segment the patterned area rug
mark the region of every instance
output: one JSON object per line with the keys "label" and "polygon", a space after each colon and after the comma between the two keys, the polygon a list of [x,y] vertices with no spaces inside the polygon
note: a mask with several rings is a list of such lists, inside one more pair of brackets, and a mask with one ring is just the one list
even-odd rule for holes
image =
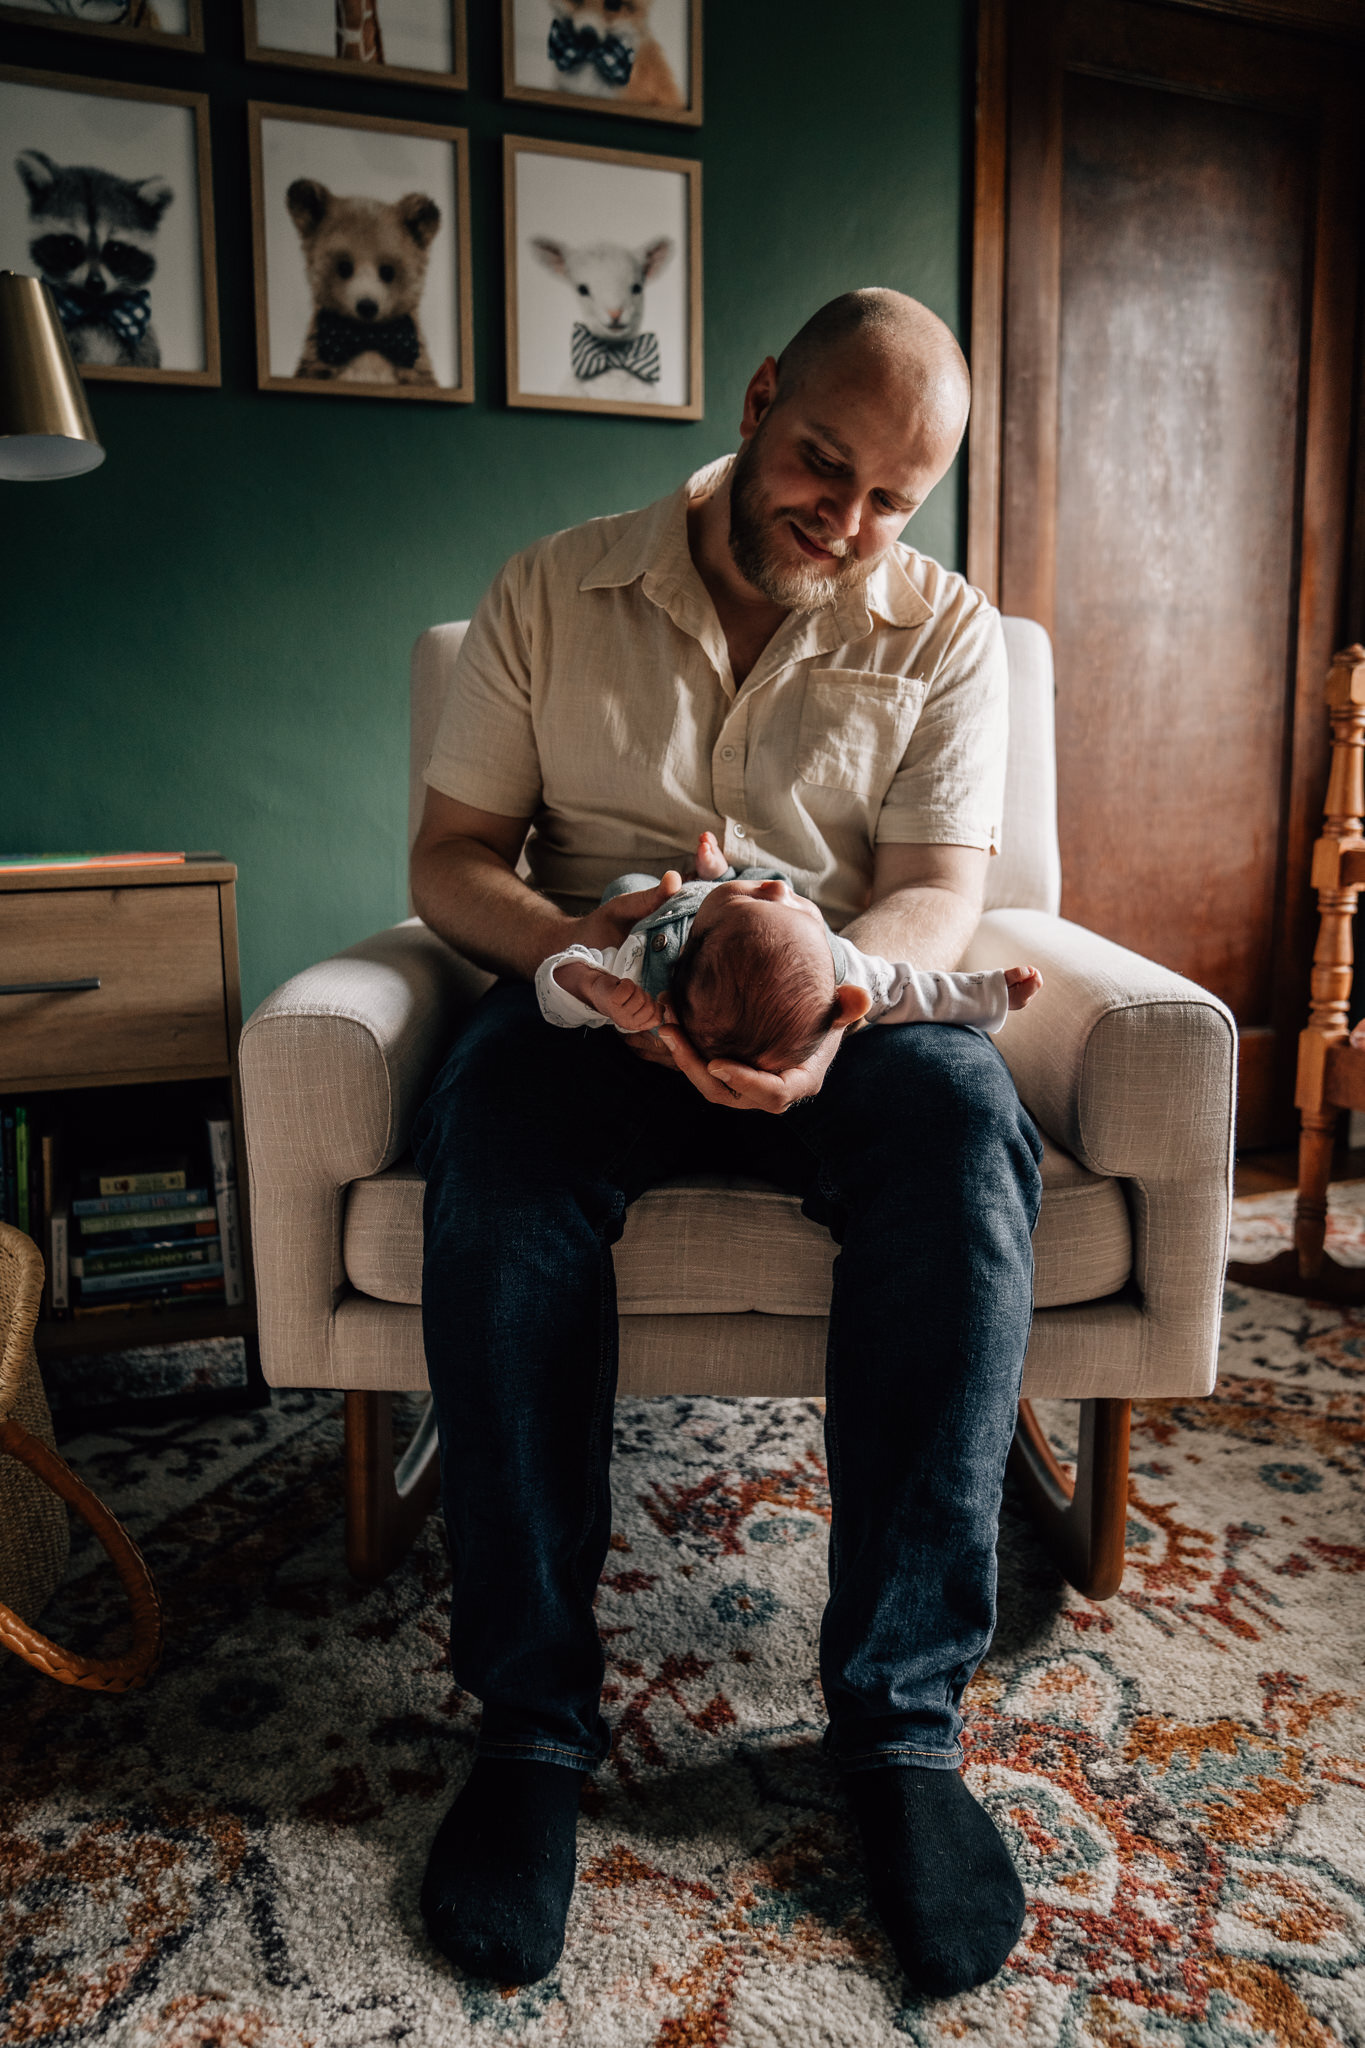
{"label": "patterned area rug", "polygon": [[[435,1520],[405,1566],[374,1592],[351,1585],[342,1566],[336,1397],[287,1392],[249,1415],[89,1434],[66,1449],[143,1542],[167,1598],[169,1653],[150,1690],[117,1701],[63,1690],[8,1658],[0,1677],[0,2043],[114,2042],[133,2048],[352,2048],[399,2041],[415,2048],[948,2048],[1316,2048],[1365,2042],[1365,1765],[1361,1627],[1364,1316],[1270,1294],[1229,1293],[1219,1394],[1209,1402],[1147,1404],[1135,1417],[1128,1569],[1120,1596],[1101,1608],[1062,1587],[1012,1501],[1003,1528],[1000,1633],[970,1692],[969,1782],[1000,1819],[1024,1873],[1031,1907],[1024,1937],[1002,1978],[966,1998],[935,2004],[909,2000],[868,1909],[844,1811],[815,1746],[822,1719],[815,1669],[828,1514],[819,1412],[812,1403],[628,1403],[619,1409],[613,1550],[600,1600],[616,1751],[585,1796],[578,1889],[563,1964],[547,1984],[502,1994],[462,1981],[424,1944],[415,1902],[427,1840],[467,1766],[475,1709],[450,1686],[444,1646],[446,1560]],[[83,1542],[47,1625],[91,1644],[122,1642],[111,1575]]]}
{"label": "patterned area rug", "polygon": [[[1230,1264],[1262,1264],[1293,1248],[1296,1190],[1292,1189],[1238,1198],[1234,1204],[1229,1253]],[[1328,1257],[1344,1267],[1365,1268],[1365,1179],[1331,1183],[1328,1193],[1328,1211],[1325,1247]]]}

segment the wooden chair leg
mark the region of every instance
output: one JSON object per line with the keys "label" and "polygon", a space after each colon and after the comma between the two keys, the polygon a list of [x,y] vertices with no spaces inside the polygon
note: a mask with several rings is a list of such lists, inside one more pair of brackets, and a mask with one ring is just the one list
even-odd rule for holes
{"label": "wooden chair leg", "polygon": [[1021,1400],[1011,1461],[1048,1550],[1069,1584],[1088,1598],[1107,1601],[1119,1588],[1124,1566],[1130,1414],[1131,1402],[1118,1399],[1089,1399],[1082,1402],[1076,1477],[1073,1485],[1059,1465],[1028,1400]]}
{"label": "wooden chair leg", "polygon": [[1315,1112],[1304,1110],[1299,1144],[1298,1187],[1295,1215],[1295,1238],[1299,1276],[1305,1280],[1319,1278],[1324,1264],[1328,1195],[1337,1113],[1333,1108]]}
{"label": "wooden chair leg", "polygon": [[440,1478],[434,1413],[430,1399],[409,1446],[396,1465],[393,1451],[392,1394],[349,1390],[345,1394],[346,1507],[346,1552],[349,1571],[361,1582],[376,1583],[385,1578],[406,1553],[436,1502]]}

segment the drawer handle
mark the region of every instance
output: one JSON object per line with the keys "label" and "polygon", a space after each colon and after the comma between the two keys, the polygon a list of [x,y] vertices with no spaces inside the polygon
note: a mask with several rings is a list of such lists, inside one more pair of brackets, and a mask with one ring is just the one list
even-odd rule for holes
{"label": "drawer handle", "polygon": [[88,977],[70,980],[42,981],[25,984],[0,985],[0,996],[14,996],[40,993],[79,992],[98,990],[102,985],[99,977]]}

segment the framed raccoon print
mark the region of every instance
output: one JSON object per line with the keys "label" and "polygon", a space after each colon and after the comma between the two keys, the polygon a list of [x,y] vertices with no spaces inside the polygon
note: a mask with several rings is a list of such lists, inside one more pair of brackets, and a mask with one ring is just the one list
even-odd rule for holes
{"label": "framed raccoon print", "polygon": [[689,160],[508,137],[504,138],[508,404],[512,406],[690,419],[702,418],[701,163]]}
{"label": "framed raccoon print", "polygon": [[31,22],[36,25],[192,51],[203,51],[202,0],[5,0],[0,7],[0,19]]}
{"label": "framed raccoon print", "polygon": [[502,0],[504,93],[507,98],[690,125],[701,124],[702,0],[547,0]]}
{"label": "framed raccoon print", "polygon": [[338,72],[357,79],[395,80],[463,90],[467,83],[465,0],[244,0],[245,54],[249,60]]}
{"label": "framed raccoon print", "polygon": [[258,376],[260,388],[328,396],[466,402],[474,397],[467,134],[460,129],[254,103],[250,107]]}
{"label": "framed raccoon print", "polygon": [[76,362],[87,379],[217,386],[220,375],[207,96],[49,73],[0,68],[0,131],[8,141],[0,167],[0,267],[41,276],[50,287]]}

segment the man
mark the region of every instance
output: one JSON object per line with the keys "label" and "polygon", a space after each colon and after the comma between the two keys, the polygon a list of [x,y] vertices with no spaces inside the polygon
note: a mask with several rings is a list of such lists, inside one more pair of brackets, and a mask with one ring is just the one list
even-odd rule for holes
{"label": "man", "polygon": [[[428,802],[413,858],[413,899],[429,925],[500,977],[457,1042],[417,1125],[417,1160],[427,1179],[424,1338],[441,1439],[443,1496],[452,1560],[452,1671],[484,1705],[477,1758],[432,1847],[421,1902],[434,1941],[471,1974],[530,1982],[558,1960],[572,1888],[578,1790],[610,1744],[597,1704],[604,1667],[591,1605],[610,1536],[609,1461],[616,1359],[613,1245],[629,1202],[651,1184],[699,1168],[750,1174],[795,1190],[838,1240],[827,1367],[832,1585],[820,1636],[826,1737],[864,1846],[872,1897],[912,1984],[945,1995],[993,1976],[1019,1935],[1024,1899],[1003,1841],[960,1777],[960,1697],[992,1634],[999,1499],[1029,1327],[1040,1144],[997,1051],[980,1032],[943,1026],[852,1032],[854,1001],[806,1064],[777,1075],[699,1058],[674,1024],[653,1038],[552,1031],[539,1018],[530,983],[540,961],[571,943],[610,945],[675,887],[681,856],[710,828],[734,865],[775,864],[863,949],[929,966],[954,966],[975,928],[1003,793],[1007,684],[998,614],[959,577],[897,545],[898,534],[952,461],[968,415],[967,368],[947,327],[903,294],[871,289],[834,299],[748,385],[738,458],[710,466],[660,505],[551,536],[505,566],[472,621],[427,773]],[[665,874],[661,887],[594,907],[605,881],[630,868]],[[535,888],[514,872],[524,844]]]}

